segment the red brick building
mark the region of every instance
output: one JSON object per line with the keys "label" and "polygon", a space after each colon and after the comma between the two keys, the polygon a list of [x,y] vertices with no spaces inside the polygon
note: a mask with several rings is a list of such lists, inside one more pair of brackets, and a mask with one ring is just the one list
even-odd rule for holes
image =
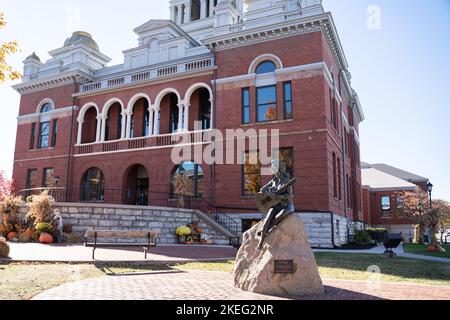
{"label": "red brick building", "polygon": [[34,53],[24,61],[24,82],[14,87],[21,95],[13,178],[18,191],[47,187],[63,189],[63,201],[119,203],[134,205],[159,205],[174,192],[171,181],[176,172],[185,171],[189,178],[188,195],[206,201],[244,227],[253,219],[262,218],[255,208],[253,196],[256,186],[262,186],[271,177],[261,176],[261,167],[238,164],[204,164],[189,156],[178,163],[172,162],[173,137],[189,133],[192,145],[203,150],[211,145],[210,133],[213,128],[224,132],[228,129],[279,129],[281,153],[299,182],[295,188],[295,207],[304,218],[314,246],[331,246],[345,243],[355,224],[362,221],[359,127],[364,117],[358,97],[351,85],[347,61],[331,14],[324,11],[320,0],[273,0],[245,1],[246,9],[242,0],[228,1],[198,0],[171,0],[171,20],[151,20],[134,30],[138,37],[138,47],[124,51],[124,64],[107,66],[110,61],[87,32],[75,32],[60,48],[49,52],[53,58],[43,64]]}
{"label": "red brick building", "polygon": [[363,220],[370,225],[380,227],[386,228],[391,232],[402,232],[406,241],[409,241],[413,236],[415,223],[414,219],[402,218],[402,192],[414,191],[420,188],[427,193],[427,185],[430,179],[384,164],[372,164],[362,163],[363,189]]}

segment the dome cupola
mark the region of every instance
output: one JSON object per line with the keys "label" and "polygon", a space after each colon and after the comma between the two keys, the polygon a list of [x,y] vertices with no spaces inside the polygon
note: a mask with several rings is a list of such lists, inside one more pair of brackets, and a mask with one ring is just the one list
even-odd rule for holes
{"label": "dome cupola", "polygon": [[77,31],[73,33],[71,37],[66,40],[64,44],[64,47],[73,46],[80,44],[82,44],[88,47],[97,51],[99,51],[99,49],[98,44],[97,44],[89,33],[81,31]]}

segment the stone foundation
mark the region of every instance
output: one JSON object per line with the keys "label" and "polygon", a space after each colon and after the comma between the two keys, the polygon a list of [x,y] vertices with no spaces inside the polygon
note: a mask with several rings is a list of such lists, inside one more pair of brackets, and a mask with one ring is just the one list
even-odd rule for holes
{"label": "stone foundation", "polygon": [[[333,220],[334,228],[332,226],[332,217],[331,213],[299,213],[300,216],[305,226],[306,231],[308,235],[311,246],[315,248],[333,248],[333,239],[332,234],[334,229],[334,244],[338,246],[348,243],[347,226],[348,220],[344,217],[333,215]],[[263,219],[263,214],[228,214],[241,224],[243,219]]]}
{"label": "stone foundation", "polygon": [[[94,204],[56,203],[52,209],[60,209],[62,214],[64,224],[69,225],[73,225],[73,233],[82,239],[86,231],[94,229],[101,230],[122,230],[153,231],[158,232],[158,244],[177,244],[177,238],[175,232],[179,226],[190,224],[193,222],[199,222],[200,226],[204,229],[204,233],[210,236],[216,245],[229,245],[229,239],[215,230],[204,222],[201,219],[193,210],[165,208],[151,207],[136,207],[113,205]],[[136,242],[140,240],[126,239],[117,239],[117,241],[124,242]]]}

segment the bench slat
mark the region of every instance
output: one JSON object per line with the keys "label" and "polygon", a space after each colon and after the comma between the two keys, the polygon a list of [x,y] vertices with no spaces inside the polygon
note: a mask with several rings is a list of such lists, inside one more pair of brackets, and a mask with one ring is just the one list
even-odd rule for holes
{"label": "bench slat", "polygon": [[151,231],[114,231],[94,230],[90,230],[86,232],[85,236],[88,238],[93,238],[95,237],[95,233],[97,233],[97,238],[121,238],[125,239],[132,238],[143,238],[147,239],[149,233],[151,234],[151,238],[157,238],[158,233]]}

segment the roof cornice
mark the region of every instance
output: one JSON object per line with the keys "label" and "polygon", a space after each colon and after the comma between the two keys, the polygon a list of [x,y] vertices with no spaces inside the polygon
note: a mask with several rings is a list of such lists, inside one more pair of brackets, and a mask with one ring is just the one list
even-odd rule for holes
{"label": "roof cornice", "polygon": [[67,73],[50,77],[22,83],[13,86],[11,87],[20,94],[26,94],[43,90],[57,87],[73,83],[75,79],[75,81],[82,84],[93,80],[93,77],[83,72],[79,71],[73,71]]}

